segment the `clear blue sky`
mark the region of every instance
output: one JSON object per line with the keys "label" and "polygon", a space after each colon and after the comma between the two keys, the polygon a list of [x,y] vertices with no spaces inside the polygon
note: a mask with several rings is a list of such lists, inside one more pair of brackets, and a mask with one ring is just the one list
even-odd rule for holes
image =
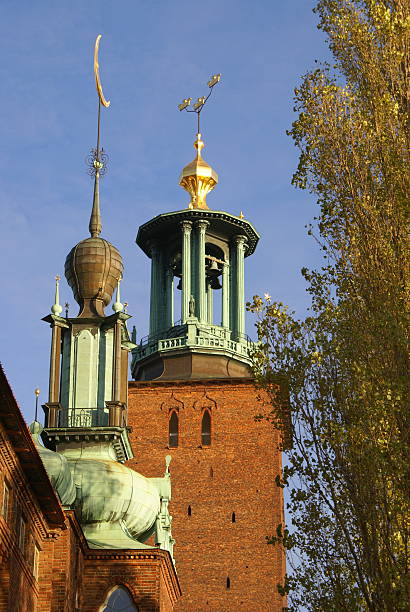
{"label": "clear blue sky", "polygon": [[[269,292],[275,300],[284,301],[303,316],[308,300],[300,267],[319,265],[319,252],[304,228],[316,213],[314,198],[293,188],[290,183],[299,155],[285,131],[293,121],[292,93],[302,74],[314,66],[314,60],[329,58],[323,34],[317,30],[312,0],[212,0],[199,3],[183,0],[120,0],[20,1],[2,0],[0,30],[0,81],[2,90],[0,132],[0,186],[2,281],[0,359],[27,420],[33,419],[34,387],[40,386],[42,403],[47,400],[50,329],[40,318],[47,315],[53,302],[54,276],[64,274],[64,260],[71,247],[86,236],[93,188],[83,159],[95,144],[97,99],[93,82],[92,59],[95,36],[101,32],[100,69],[105,94],[112,106],[103,113],[102,142],[110,157],[109,170],[101,185],[103,236],[119,248],[126,264],[121,298],[127,301],[140,337],[147,332],[149,296],[149,261],[135,245],[137,226],[159,213],[184,208],[189,198],[178,185],[179,170],[193,158],[194,116],[178,112],[177,105],[183,97],[204,95],[209,75],[221,71],[222,79],[203,114],[204,157],[219,173],[219,185],[208,197],[209,207],[238,214],[241,209],[262,235],[257,251],[246,263],[246,295]],[[70,302],[72,315],[78,310],[65,280],[61,286],[61,300]]]}

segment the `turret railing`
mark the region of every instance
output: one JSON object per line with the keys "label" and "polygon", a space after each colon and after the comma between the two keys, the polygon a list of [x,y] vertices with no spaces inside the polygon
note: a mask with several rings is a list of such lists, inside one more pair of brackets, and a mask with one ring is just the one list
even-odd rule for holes
{"label": "turret railing", "polygon": [[[58,422],[58,428],[71,428],[104,427],[108,427],[109,423],[109,413],[108,409],[100,407],[93,407],[89,408],[73,408],[63,409],[59,411]],[[123,415],[124,422],[121,426],[126,426],[125,417],[125,410]]]}
{"label": "turret railing", "polygon": [[133,366],[135,362],[146,358],[156,352],[164,352],[171,351],[184,347],[216,350],[227,351],[231,353],[236,354],[250,361],[250,355],[251,351],[254,347],[254,343],[248,335],[244,334],[237,334],[233,335],[232,331],[222,326],[210,325],[194,321],[194,334],[189,333],[190,323],[182,325],[178,321],[178,324],[168,329],[154,335],[148,335],[142,338],[138,346],[132,351],[133,355]]}

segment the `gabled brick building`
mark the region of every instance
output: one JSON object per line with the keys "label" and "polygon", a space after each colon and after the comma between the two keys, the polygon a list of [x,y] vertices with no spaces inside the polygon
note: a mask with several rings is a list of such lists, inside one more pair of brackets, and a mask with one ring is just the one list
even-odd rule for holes
{"label": "gabled brick building", "polygon": [[181,592],[169,552],[158,549],[132,550],[97,550],[89,548],[74,511],[63,508],[51,484],[31,434],[25,423],[3,371],[0,366],[0,612],[94,612],[104,609],[110,598],[118,593],[122,603],[128,601],[140,612],[170,612]]}

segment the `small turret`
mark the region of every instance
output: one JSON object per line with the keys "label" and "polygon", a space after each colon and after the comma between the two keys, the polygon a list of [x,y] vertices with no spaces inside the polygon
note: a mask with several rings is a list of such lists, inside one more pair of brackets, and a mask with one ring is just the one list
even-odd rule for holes
{"label": "small turret", "polygon": [[[99,97],[97,146],[92,152],[89,167],[94,180],[93,202],[89,225],[90,237],[78,243],[67,256],[65,270],[67,280],[80,307],[80,311],[77,317],[61,317],[62,308],[59,302],[59,276],[56,277],[55,299],[49,315],[43,319],[52,327],[49,396],[43,407],[45,411],[45,429],[36,420],[31,427],[32,434],[50,479],[62,502],[75,510],[90,548],[134,549],[153,548],[143,543],[156,531],[160,547],[172,553],[171,520],[167,506],[171,495],[168,466],[163,478],[147,478],[122,464],[133,456],[128,434],[127,419],[128,384],[128,359],[130,350],[135,347],[129,336],[126,323],[130,317],[120,299],[120,282],[124,271],[120,252],[100,235],[102,228],[99,194],[99,179],[105,170],[106,156],[99,145],[101,103],[105,106],[97,71],[96,80]],[[111,301],[116,289],[116,298],[112,307],[113,313],[105,316],[104,309]],[[40,433],[46,448],[42,447],[39,441]],[[95,43],[97,53],[100,36]]]}
{"label": "small turret", "polygon": [[[196,158],[182,170],[179,183],[191,196],[188,208],[159,215],[139,228],[136,242],[151,260],[151,288],[149,336],[133,350],[132,374],[136,380],[241,377],[250,375],[252,345],[245,332],[244,258],[253,253],[260,237],[249,221],[245,220],[242,213],[239,217],[225,212],[209,210],[205,197],[217,184],[218,176],[211,166],[202,159],[201,152],[204,145],[199,128],[200,114],[210,94],[203,96],[193,105],[193,111],[189,110],[191,98],[184,99],[178,109],[198,114],[198,131],[194,146],[197,150]],[[213,75],[207,85],[212,89],[220,79],[220,75]],[[175,305],[180,300],[182,314],[175,313]]]}

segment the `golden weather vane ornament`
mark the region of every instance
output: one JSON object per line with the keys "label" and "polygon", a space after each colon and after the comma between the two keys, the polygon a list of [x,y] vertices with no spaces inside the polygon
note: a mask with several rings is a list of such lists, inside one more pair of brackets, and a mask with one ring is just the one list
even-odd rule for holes
{"label": "golden weather vane ornament", "polygon": [[100,103],[104,105],[107,109],[110,105],[110,101],[107,101],[104,96],[100,79],[99,72],[98,54],[99,50],[99,46],[100,40],[103,35],[99,34],[96,39],[95,45],[94,56],[94,72],[96,84],[97,91],[99,98]]}
{"label": "golden weather vane ornament", "polygon": [[188,98],[184,99],[178,106],[179,111],[185,110],[188,112],[195,112],[197,115],[197,132],[200,133],[200,115],[202,110],[212,93],[214,86],[219,82],[221,78],[221,73],[211,76],[211,77],[207,84],[210,90],[207,96],[203,96],[198,98],[196,102],[193,104],[192,109],[188,108],[191,104],[192,98]]}
{"label": "golden weather vane ornament", "polygon": [[204,144],[201,137],[200,128],[200,115],[202,110],[212,93],[214,86],[221,80],[221,74],[214,74],[210,79],[207,84],[210,90],[207,96],[199,97],[190,109],[192,98],[184,98],[177,108],[181,111],[193,112],[197,114],[197,137],[194,146],[197,152],[194,160],[189,164],[183,168],[180,178],[179,183],[190,195],[191,198],[187,208],[196,209],[207,209],[209,208],[206,202],[206,196],[216,185],[218,181],[218,175],[208,163],[202,158],[201,154]]}
{"label": "golden weather vane ornament", "polygon": [[99,188],[99,178],[106,173],[108,158],[103,148],[100,148],[101,107],[109,108],[110,101],[107,101],[104,96],[99,73],[99,66],[98,57],[101,35],[98,35],[95,42],[94,53],[94,75],[98,98],[97,140],[96,148],[91,149],[91,153],[87,158],[88,172],[94,179],[94,190],[93,203],[89,225],[90,234],[92,238],[99,238],[102,228],[102,224],[100,211]]}
{"label": "golden weather vane ornament", "polygon": [[94,60],[93,65],[96,88],[98,96],[98,108],[97,131],[97,144],[95,149],[92,149],[90,154],[87,158],[88,172],[93,178],[97,174],[102,177],[106,172],[108,157],[102,147],[100,150],[100,137],[101,115],[101,104],[107,109],[110,105],[110,101],[105,98],[102,87],[99,72],[99,63],[98,58],[100,41],[102,36],[100,33],[96,38],[94,50]]}

